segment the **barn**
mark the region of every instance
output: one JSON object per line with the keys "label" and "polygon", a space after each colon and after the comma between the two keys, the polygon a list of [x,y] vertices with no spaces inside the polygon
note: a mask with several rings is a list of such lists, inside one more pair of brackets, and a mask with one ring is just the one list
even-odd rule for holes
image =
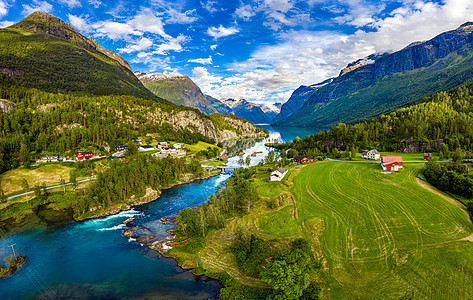
{"label": "barn", "polygon": [[399,171],[399,169],[403,168],[403,160],[401,156],[383,156],[381,159],[381,166],[383,170],[391,172],[392,171]]}

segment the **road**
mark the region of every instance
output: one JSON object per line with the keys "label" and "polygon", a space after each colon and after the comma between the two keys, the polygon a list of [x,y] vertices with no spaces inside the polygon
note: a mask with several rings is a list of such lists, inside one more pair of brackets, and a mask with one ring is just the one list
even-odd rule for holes
{"label": "road", "polygon": [[[7,200],[8,200],[23,196],[25,195],[34,193],[34,191],[28,191],[28,192],[15,195],[8,197]],[[60,187],[72,185],[72,183],[66,183],[66,184],[47,187],[43,189],[43,188],[40,190],[48,190]],[[77,181],[77,184],[90,181],[96,180],[98,178],[88,178],[90,179],[86,179]]]}
{"label": "road", "polygon": [[[328,161],[344,162],[355,163],[381,163],[381,161],[379,160],[368,160],[364,161],[346,160],[339,160],[335,159],[327,158]],[[428,161],[424,160],[419,160],[421,161],[403,161],[403,163],[425,163]],[[443,160],[441,161],[435,161],[442,163],[451,162],[451,160]]]}

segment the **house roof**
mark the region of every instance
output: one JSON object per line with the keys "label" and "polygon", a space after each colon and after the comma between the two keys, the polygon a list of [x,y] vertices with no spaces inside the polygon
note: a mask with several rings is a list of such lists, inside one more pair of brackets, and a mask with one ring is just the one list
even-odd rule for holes
{"label": "house roof", "polygon": [[223,159],[227,159],[229,157],[225,155],[223,155],[219,158]]}
{"label": "house roof", "polygon": [[378,150],[374,149],[370,151],[368,151],[376,154],[380,154],[380,152]]}
{"label": "house roof", "polygon": [[424,153],[424,156],[431,156],[433,154],[429,153]]}
{"label": "house roof", "polygon": [[147,145],[142,145],[139,147],[147,149],[154,148],[153,146]]}
{"label": "house roof", "polygon": [[282,174],[286,172],[286,170],[281,167],[275,170],[276,171],[277,171]]}
{"label": "house roof", "polygon": [[294,157],[294,160],[300,160],[304,158],[303,156],[299,155],[298,155]]}
{"label": "house roof", "polygon": [[383,156],[381,159],[381,163],[386,163],[399,162],[403,162],[403,160],[401,156]]}

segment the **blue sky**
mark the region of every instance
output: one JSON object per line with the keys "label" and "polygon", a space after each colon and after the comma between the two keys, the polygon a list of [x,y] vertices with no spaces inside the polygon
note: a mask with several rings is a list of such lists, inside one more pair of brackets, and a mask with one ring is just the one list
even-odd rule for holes
{"label": "blue sky", "polygon": [[0,0],[0,28],[19,21],[35,10],[47,12],[68,22],[86,36],[92,36],[104,47],[117,52],[127,60],[135,71],[179,73],[190,76],[204,92],[217,98],[243,98],[257,102],[285,102],[297,86],[317,83],[336,75],[350,62],[376,52],[396,51],[415,41],[429,39],[444,31],[453,29],[467,21],[473,21],[473,0],[417,1],[406,0],[394,1],[346,0],[333,1],[319,0],[258,0],[254,1],[238,0],[227,1],[199,0],[142,0],[134,1],[112,0]]}

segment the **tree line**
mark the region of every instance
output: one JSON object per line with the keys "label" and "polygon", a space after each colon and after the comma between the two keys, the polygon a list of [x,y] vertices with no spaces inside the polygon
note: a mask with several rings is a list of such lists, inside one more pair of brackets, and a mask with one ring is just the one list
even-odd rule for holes
{"label": "tree line", "polygon": [[458,147],[466,151],[473,151],[473,98],[473,84],[469,84],[447,91],[439,92],[420,100],[419,103],[370,120],[350,124],[340,123],[332,128],[301,139],[296,139],[291,142],[271,145],[277,148],[287,150],[291,149],[292,153],[287,152],[289,157],[295,153],[308,156],[323,156],[348,157],[365,149],[377,149],[381,151],[395,151],[407,149],[412,146],[418,147],[439,153],[445,157],[452,154]]}

